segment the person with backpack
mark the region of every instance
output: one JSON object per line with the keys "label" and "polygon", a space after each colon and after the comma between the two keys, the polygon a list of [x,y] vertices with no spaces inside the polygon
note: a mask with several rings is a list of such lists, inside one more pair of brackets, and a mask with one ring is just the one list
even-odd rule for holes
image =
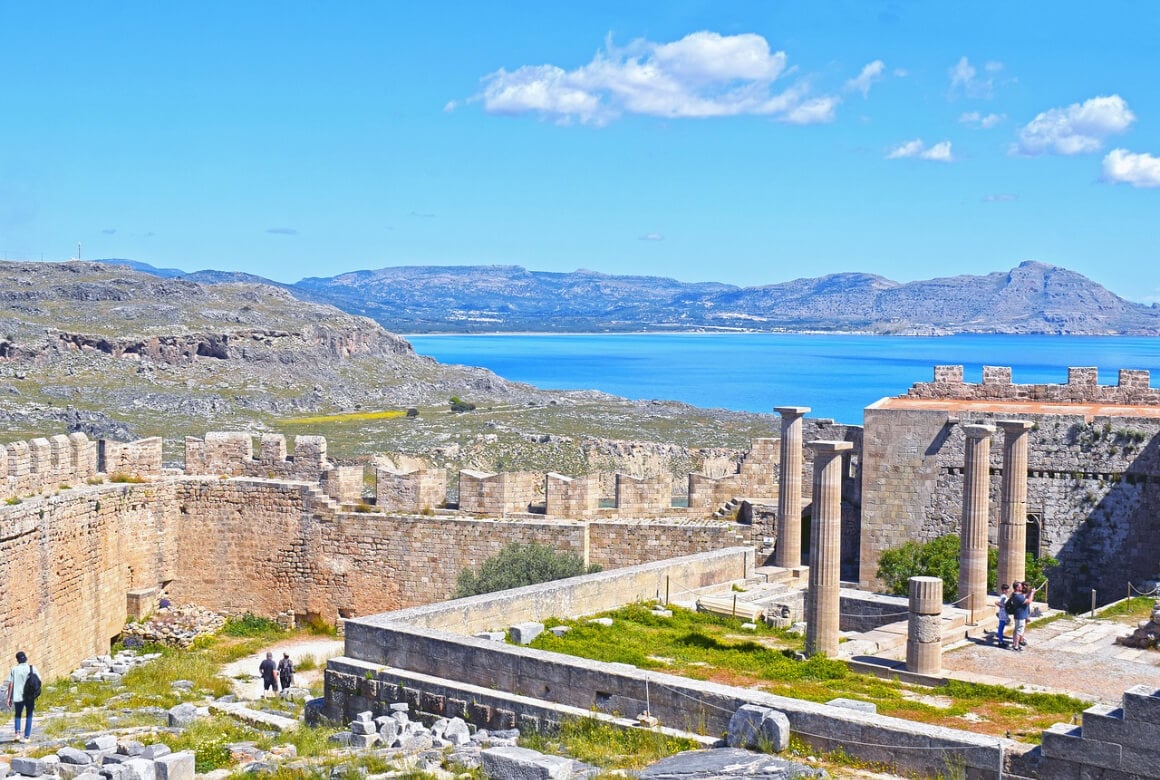
{"label": "person with backpack", "polygon": [[1015,583],[1013,587],[1014,591],[1007,603],[1007,609],[1014,619],[1012,650],[1021,651],[1026,643],[1024,636],[1031,603],[1035,594],[1035,589],[1029,587],[1029,583]]}
{"label": "person with backpack", "polygon": [[[8,677],[7,705],[15,708],[14,728],[16,741],[25,743],[29,742],[32,726],[33,713],[36,700],[41,693],[41,680],[34,667],[29,664],[25,653],[21,651],[16,654],[17,665],[12,668]],[[23,738],[21,734],[21,724],[22,716],[26,717]]]}
{"label": "person with backpack", "polygon": [[284,653],[282,658],[279,662],[277,668],[280,680],[280,684],[283,691],[289,689],[292,684],[294,671],[291,659],[288,653]]}

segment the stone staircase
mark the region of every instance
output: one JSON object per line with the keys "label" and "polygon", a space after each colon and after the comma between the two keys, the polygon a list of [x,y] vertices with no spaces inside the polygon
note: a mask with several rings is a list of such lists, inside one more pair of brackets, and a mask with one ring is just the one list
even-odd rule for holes
{"label": "stone staircase", "polygon": [[713,513],[713,517],[724,520],[731,520],[735,518],[738,510],[745,499],[734,497],[727,501]]}

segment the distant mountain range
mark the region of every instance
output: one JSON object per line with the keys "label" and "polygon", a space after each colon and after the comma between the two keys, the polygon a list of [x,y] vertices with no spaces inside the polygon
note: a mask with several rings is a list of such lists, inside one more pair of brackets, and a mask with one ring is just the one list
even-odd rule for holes
{"label": "distant mountain range", "polygon": [[979,276],[966,275],[903,283],[870,274],[845,273],[756,287],[741,287],[716,283],[687,283],[660,277],[609,275],[584,270],[568,273],[530,271],[518,266],[407,266],[353,272],[326,278],[306,278],[294,284],[280,284],[249,274],[208,270],[189,274],[130,261],[104,259],[156,275],[212,284],[235,282],[274,284],[309,302],[329,304],[351,314],[370,316],[389,331],[411,333],[699,331],[855,331],[904,335],[938,335],[956,333],[1034,333],[1092,335],[1160,335],[1160,308],[1126,301],[1086,277],[1066,269],[1030,260],[1011,270]]}

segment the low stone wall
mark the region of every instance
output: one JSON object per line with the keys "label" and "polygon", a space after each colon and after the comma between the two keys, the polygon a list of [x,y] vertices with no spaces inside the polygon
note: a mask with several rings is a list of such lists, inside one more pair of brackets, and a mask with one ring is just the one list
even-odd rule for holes
{"label": "low stone wall", "polygon": [[[699,571],[704,584],[733,581],[752,555],[750,548],[737,548],[537,586],[349,621],[345,628],[345,656],[329,662],[326,674],[326,707],[329,718],[348,720],[358,711],[386,712],[391,701],[414,700],[419,707],[450,716],[468,714],[478,722],[530,727],[559,721],[560,707],[632,716],[647,709],[665,725],[705,734],[722,734],[732,714],[743,704],[758,704],[784,711],[796,735],[821,750],[843,749],[863,760],[889,762],[906,771],[930,776],[946,770],[945,755],[961,757],[971,777],[999,777],[1010,741],[675,676],[617,664],[595,662],[472,637],[466,634],[554,616],[579,616],[608,609],[628,601],[654,598],[663,578]],[[615,641],[615,625],[608,628],[610,641]]]}
{"label": "low stone wall", "polygon": [[1096,705],[1084,711],[1080,726],[1057,724],[1044,732],[1041,748],[1042,762],[1039,768],[1039,776],[1047,778],[1082,777],[1107,777],[1155,778],[1160,776],[1160,688],[1139,685],[1124,691],[1121,707]]}

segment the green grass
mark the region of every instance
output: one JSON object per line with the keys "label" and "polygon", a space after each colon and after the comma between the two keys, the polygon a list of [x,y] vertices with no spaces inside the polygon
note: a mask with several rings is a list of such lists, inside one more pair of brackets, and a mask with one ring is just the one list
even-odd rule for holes
{"label": "green grass", "polygon": [[[843,662],[818,656],[802,661],[794,657],[802,646],[802,638],[760,625],[756,631],[742,632],[739,620],[692,612],[674,606],[672,619],[654,616],[647,606],[637,604],[607,613],[615,622],[612,629],[580,621],[545,621],[547,626],[566,624],[572,628],[562,638],[545,631],[532,643],[536,648],[603,661],[624,663],[645,669],[658,669],[693,678],[746,687],[757,687],[780,695],[817,702],[843,697],[874,703],[880,714],[993,734],[1008,732],[1032,742],[1042,729],[1084,711],[1089,704],[1067,696],[1027,692],[1002,687],[955,681],[944,687],[933,689],[851,672]],[[963,720],[969,712],[981,718],[977,723]]]}
{"label": "green grass", "polygon": [[175,752],[183,750],[192,750],[195,754],[195,769],[198,774],[231,766],[231,753],[227,745],[235,742],[254,741],[260,749],[268,749],[273,742],[268,736],[229,717],[217,715],[195,720],[180,733],[166,736],[164,741]]}
{"label": "green grass", "polygon": [[1113,604],[1097,613],[1097,618],[1104,618],[1129,617],[1140,619],[1147,617],[1151,614],[1156,600],[1151,597],[1135,596]]}
{"label": "green grass", "polygon": [[670,736],[648,729],[623,728],[591,718],[565,720],[556,734],[550,736],[536,735],[521,735],[520,745],[541,752],[569,756],[605,769],[640,769],[660,759],[682,751],[696,749],[701,746],[692,740]]}

